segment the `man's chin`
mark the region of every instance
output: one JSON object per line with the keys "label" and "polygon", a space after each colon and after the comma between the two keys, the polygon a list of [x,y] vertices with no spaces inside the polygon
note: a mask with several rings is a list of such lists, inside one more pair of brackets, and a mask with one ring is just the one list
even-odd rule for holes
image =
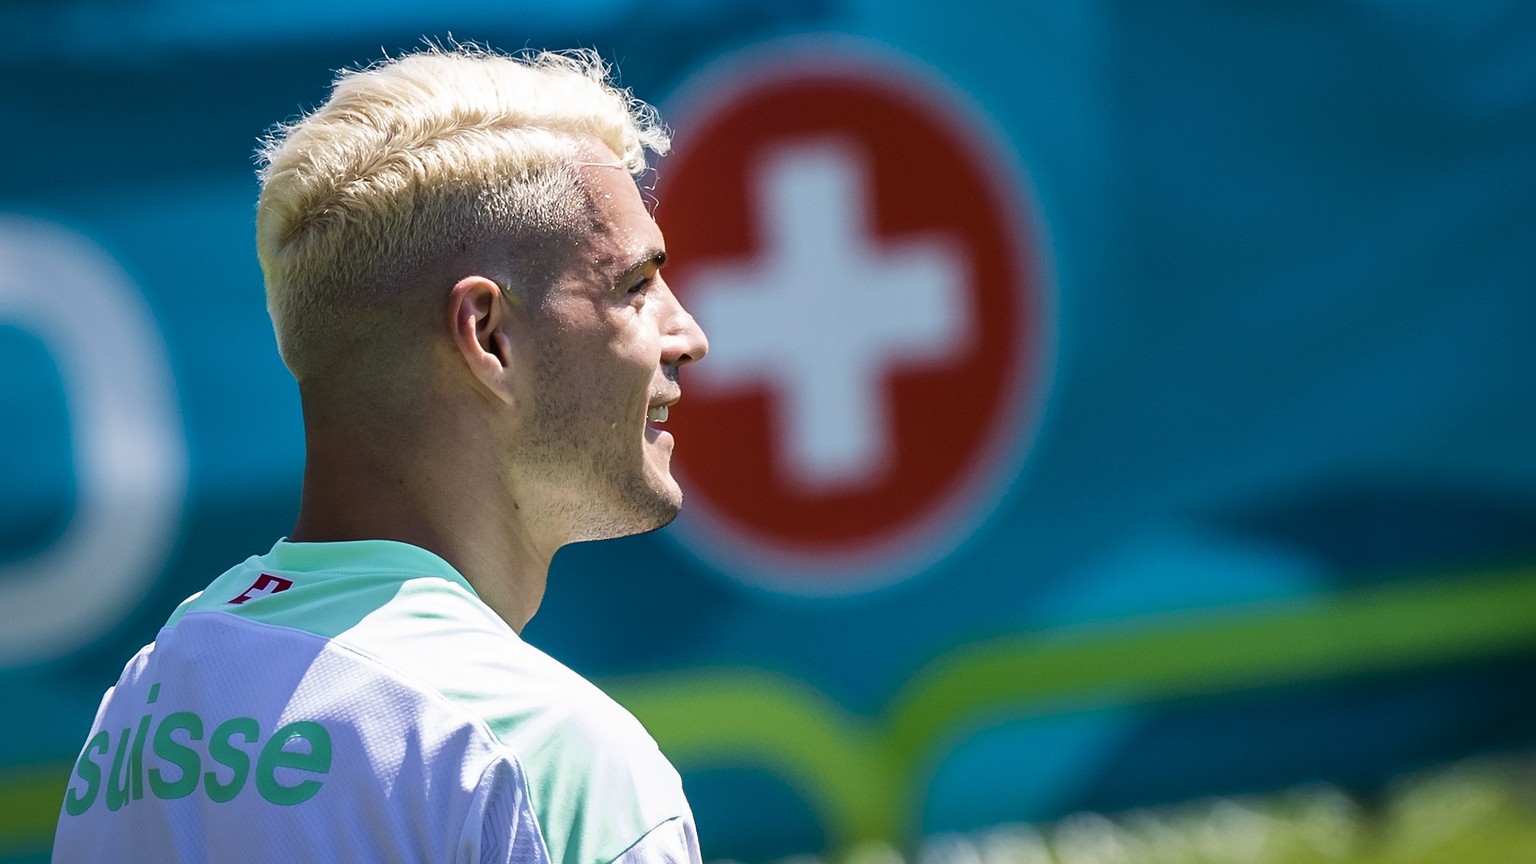
{"label": "man's chin", "polygon": [[671,477],[667,476],[659,482],[642,484],[608,510],[606,517],[595,513],[587,522],[581,540],[610,539],[653,532],[671,523],[680,511],[683,494]]}
{"label": "man's chin", "polygon": [[657,490],[654,507],[650,512],[652,524],[638,533],[644,533],[657,530],[668,525],[676,519],[681,509],[683,498],[682,492],[668,476],[668,481],[661,490]]}

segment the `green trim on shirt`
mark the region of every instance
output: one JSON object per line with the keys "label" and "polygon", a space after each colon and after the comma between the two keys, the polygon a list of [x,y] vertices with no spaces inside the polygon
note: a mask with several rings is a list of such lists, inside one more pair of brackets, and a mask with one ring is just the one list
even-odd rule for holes
{"label": "green trim on shirt", "polygon": [[[267,555],[249,559],[219,577],[208,588],[179,605],[165,626],[173,627],[189,612],[218,611],[269,624],[294,628],[332,639],[345,634],[368,616],[389,605],[413,580],[428,580],[417,589],[432,590],[434,581],[451,583],[478,599],[468,581],[443,559],[424,549],[395,541],[366,540],[329,543],[293,543],[280,540]],[[242,595],[263,572],[295,578],[291,589],[239,605],[229,602]],[[454,590],[444,583],[436,588]]]}

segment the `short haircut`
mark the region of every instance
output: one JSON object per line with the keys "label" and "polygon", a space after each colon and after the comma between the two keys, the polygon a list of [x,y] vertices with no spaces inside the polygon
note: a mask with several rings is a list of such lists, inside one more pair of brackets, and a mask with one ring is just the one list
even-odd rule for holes
{"label": "short haircut", "polygon": [[611,82],[608,66],[591,50],[503,55],[475,46],[433,47],[337,75],[328,101],[308,115],[276,128],[259,150],[261,191],[257,217],[257,251],[265,279],[268,304],[283,361],[300,381],[366,345],[397,336],[403,281],[421,268],[479,244],[500,243],[510,250],[547,250],[571,229],[582,208],[574,163],[583,145],[604,144],[633,175],[646,171],[646,149],[664,155],[670,141],[654,110]]}

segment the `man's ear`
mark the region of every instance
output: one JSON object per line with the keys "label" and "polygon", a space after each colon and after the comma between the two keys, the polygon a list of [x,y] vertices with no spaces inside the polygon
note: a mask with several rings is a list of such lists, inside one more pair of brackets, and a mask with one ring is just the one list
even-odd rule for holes
{"label": "man's ear", "polygon": [[509,387],[514,359],[510,340],[505,331],[514,310],[507,297],[497,283],[483,276],[469,276],[461,279],[451,289],[447,306],[451,338],[472,374],[495,395],[507,402],[512,402],[512,393]]}

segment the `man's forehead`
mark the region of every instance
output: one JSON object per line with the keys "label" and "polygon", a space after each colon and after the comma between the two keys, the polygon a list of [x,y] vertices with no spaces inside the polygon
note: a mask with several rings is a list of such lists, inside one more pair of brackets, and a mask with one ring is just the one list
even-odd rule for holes
{"label": "man's forehead", "polygon": [[640,194],[638,185],[625,166],[616,161],[611,163],[579,162],[578,169],[584,182],[589,212],[589,238],[606,264],[623,260],[626,266],[630,261],[650,257],[662,249],[663,241],[661,232]]}

